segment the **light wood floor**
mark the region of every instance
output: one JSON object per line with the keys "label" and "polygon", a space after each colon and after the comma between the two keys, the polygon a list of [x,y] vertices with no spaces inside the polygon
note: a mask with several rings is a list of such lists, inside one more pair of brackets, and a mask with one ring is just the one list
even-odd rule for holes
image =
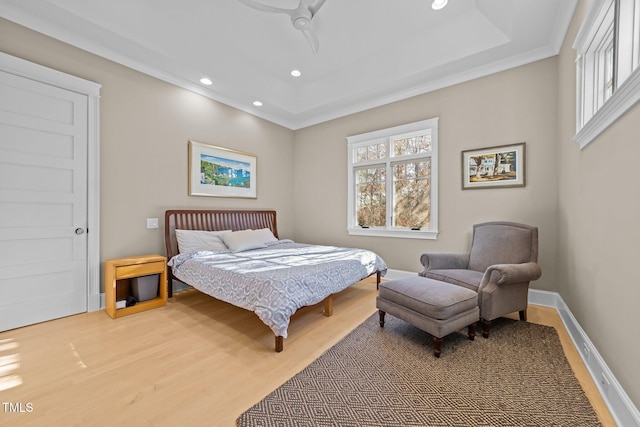
{"label": "light wood floor", "polygon": [[[6,332],[0,334],[0,402],[9,402],[24,412],[14,412],[4,403],[0,407],[0,425],[23,426],[234,426],[238,416],[308,364],[375,312],[375,283],[368,281],[353,286],[335,297],[333,317],[323,317],[321,304],[300,310],[294,315],[282,353],[274,353],[274,335],[254,314],[213,299],[193,290],[180,292],[164,307],[113,320],[103,311],[83,314]],[[570,362],[604,426],[615,425],[555,310],[532,305],[528,311],[529,321],[556,327]]]}

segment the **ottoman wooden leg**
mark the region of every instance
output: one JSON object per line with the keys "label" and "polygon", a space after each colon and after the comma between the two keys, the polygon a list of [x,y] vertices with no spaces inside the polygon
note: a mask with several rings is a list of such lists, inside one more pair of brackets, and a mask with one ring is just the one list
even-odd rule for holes
{"label": "ottoman wooden leg", "polygon": [[470,340],[474,340],[476,332],[476,321],[468,326],[468,337]]}
{"label": "ottoman wooden leg", "polygon": [[438,358],[440,357],[443,338],[439,338],[434,336],[433,338],[433,342],[434,356]]}
{"label": "ottoman wooden leg", "polygon": [[384,327],[385,319],[385,312],[381,310],[379,310],[379,321],[380,327]]}

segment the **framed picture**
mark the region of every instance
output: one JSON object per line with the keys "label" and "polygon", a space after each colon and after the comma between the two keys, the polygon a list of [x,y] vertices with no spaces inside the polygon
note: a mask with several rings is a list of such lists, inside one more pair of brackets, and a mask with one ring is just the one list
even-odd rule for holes
{"label": "framed picture", "polygon": [[189,141],[189,195],[201,196],[249,198],[257,198],[257,159],[255,155],[225,148],[201,143],[194,141]]}
{"label": "framed picture", "polygon": [[521,187],[525,186],[525,142],[517,144],[498,146],[462,151],[462,189],[474,189],[504,187]]}

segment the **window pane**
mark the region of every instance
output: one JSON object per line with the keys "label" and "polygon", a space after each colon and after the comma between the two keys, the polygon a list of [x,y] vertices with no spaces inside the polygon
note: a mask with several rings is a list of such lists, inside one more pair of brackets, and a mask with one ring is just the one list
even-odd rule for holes
{"label": "window pane", "polygon": [[376,160],[378,157],[377,150],[377,146],[375,145],[371,145],[367,147],[368,153],[368,160]]}
{"label": "window pane", "polygon": [[431,169],[431,163],[429,158],[428,160],[417,162],[411,162],[394,165],[394,202],[393,225],[397,227],[420,228],[428,228],[430,225],[430,218],[431,204],[430,200],[431,186],[431,181],[430,177]]}
{"label": "window pane", "polygon": [[374,227],[384,227],[386,224],[386,175],[384,167],[376,168],[361,169],[356,172],[356,207],[357,221],[359,226]]}
{"label": "window pane", "polygon": [[380,143],[379,145],[378,143],[378,148],[379,158],[382,159],[386,158],[386,144],[384,143]]}
{"label": "window pane", "polygon": [[356,162],[361,162],[367,160],[367,147],[358,147],[356,150]]}
{"label": "window pane", "polygon": [[612,96],[614,88],[614,49],[612,43],[607,49],[605,53],[605,82],[604,101],[605,101]]}
{"label": "window pane", "polygon": [[380,143],[378,144],[374,144],[357,147],[355,150],[355,163],[357,163],[369,160],[375,160],[382,159],[386,158],[386,143]]}
{"label": "window pane", "polygon": [[431,151],[431,136],[430,132],[425,134],[401,139],[397,139],[393,141],[394,155],[395,157],[423,153]]}

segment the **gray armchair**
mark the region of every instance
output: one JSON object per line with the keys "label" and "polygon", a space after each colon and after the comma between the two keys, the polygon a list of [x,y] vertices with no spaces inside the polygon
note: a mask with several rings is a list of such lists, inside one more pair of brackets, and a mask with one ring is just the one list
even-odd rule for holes
{"label": "gray armchair", "polygon": [[473,238],[470,253],[426,253],[421,256],[421,262],[425,269],[418,275],[468,288],[477,292],[483,336],[488,339],[491,325],[491,321],[506,314],[518,311],[521,320],[526,321],[526,313],[528,301],[528,289],[530,281],[537,280],[541,275],[541,269],[537,263],[538,253],[538,228],[527,225],[509,222],[487,222],[473,226]]}

